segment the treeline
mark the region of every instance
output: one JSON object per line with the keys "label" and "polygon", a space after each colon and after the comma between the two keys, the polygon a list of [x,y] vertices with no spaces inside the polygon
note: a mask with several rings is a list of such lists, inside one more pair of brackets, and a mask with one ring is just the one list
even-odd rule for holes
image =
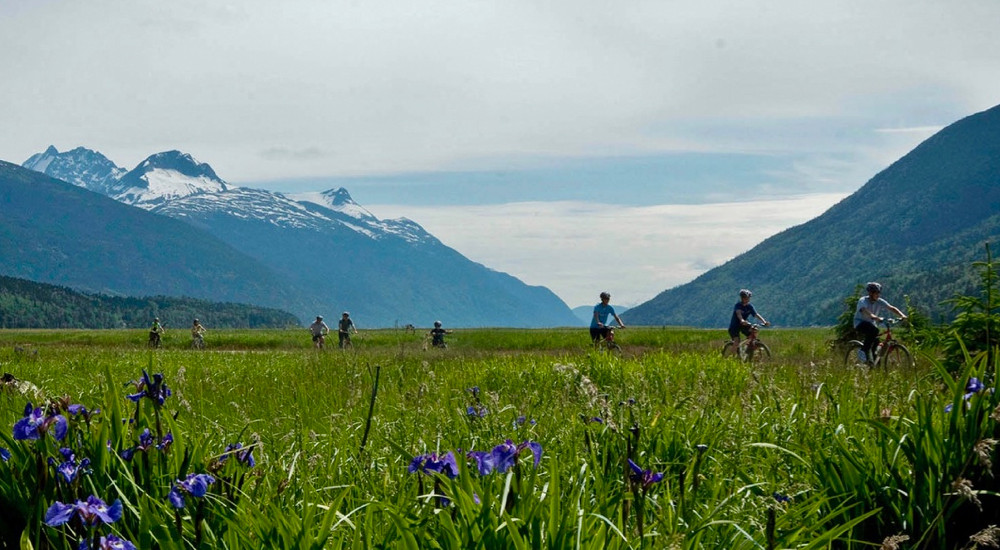
{"label": "treeline", "polygon": [[205,326],[216,328],[281,328],[301,325],[293,314],[281,310],[244,304],[222,303],[196,299],[159,296],[139,298],[129,297],[116,297],[83,293],[64,287],[39,283],[22,279],[0,276],[0,328],[73,328],[90,329],[113,328],[143,328],[149,326],[154,317],[158,317],[165,326],[177,328],[190,326],[194,318],[198,318]]}

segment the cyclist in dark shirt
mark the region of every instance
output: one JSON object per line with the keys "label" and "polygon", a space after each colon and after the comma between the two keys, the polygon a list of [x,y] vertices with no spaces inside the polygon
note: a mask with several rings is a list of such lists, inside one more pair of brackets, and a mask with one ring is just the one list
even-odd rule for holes
{"label": "cyclist in dark shirt", "polygon": [[735,304],[728,330],[729,335],[733,343],[733,350],[738,349],[740,341],[740,333],[747,337],[750,332],[750,328],[751,324],[748,320],[750,316],[756,317],[765,327],[771,324],[759,314],[750,302],[752,292],[747,289],[741,289],[739,292],[740,301]]}

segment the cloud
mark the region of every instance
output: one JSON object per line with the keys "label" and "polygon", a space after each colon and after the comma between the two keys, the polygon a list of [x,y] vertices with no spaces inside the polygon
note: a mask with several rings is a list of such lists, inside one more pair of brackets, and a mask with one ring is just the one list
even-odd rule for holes
{"label": "cloud", "polygon": [[[991,105],[997,98],[994,52],[1000,51],[1000,35],[991,28],[1000,17],[1000,2],[971,0],[958,9],[946,3],[923,0],[889,0],[861,5],[847,0],[812,3],[784,0],[764,4],[727,0],[682,3],[642,0],[622,4],[603,0],[511,1],[473,4],[441,2],[273,1],[249,0],[227,4],[179,0],[170,3],[50,0],[0,3],[0,62],[11,77],[0,80],[0,119],[8,131],[0,135],[0,157],[20,160],[54,142],[65,148],[86,144],[131,167],[153,152],[177,148],[206,159],[229,180],[497,168],[526,159],[658,154],[663,152],[762,153],[835,153],[861,159],[881,143],[861,136],[868,128],[937,126]],[[260,155],[277,144],[291,152],[322,151],[325,155]]]}
{"label": "cloud", "polygon": [[414,220],[445,243],[471,259],[492,268],[512,274],[529,284],[547,286],[571,306],[593,303],[601,290],[610,290],[621,305],[636,305],[664,290],[682,284],[748,250],[771,235],[814,218],[846,196],[842,194],[813,194],[778,200],[688,205],[619,206],[576,201],[510,203],[499,205],[420,207],[382,204],[365,206],[380,218],[406,217]]}

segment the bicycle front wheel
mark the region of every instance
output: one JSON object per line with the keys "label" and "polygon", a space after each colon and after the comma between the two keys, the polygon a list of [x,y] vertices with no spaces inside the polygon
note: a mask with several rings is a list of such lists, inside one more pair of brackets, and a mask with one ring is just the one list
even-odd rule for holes
{"label": "bicycle front wheel", "polygon": [[856,340],[852,340],[847,343],[847,350],[844,361],[845,368],[863,368],[868,366],[865,360],[861,355],[863,348],[863,343]]}
{"label": "bicycle front wheel", "polygon": [[902,344],[894,343],[887,351],[883,353],[879,360],[881,366],[887,369],[907,369],[914,366],[912,355],[906,347]]}
{"label": "bicycle front wheel", "polygon": [[740,356],[744,361],[752,363],[768,363],[771,359],[771,352],[767,345],[759,340],[758,340],[751,346],[745,341],[740,347]]}
{"label": "bicycle front wheel", "polygon": [[728,358],[734,356],[737,350],[733,345],[732,341],[727,341],[721,349],[721,353],[724,358]]}

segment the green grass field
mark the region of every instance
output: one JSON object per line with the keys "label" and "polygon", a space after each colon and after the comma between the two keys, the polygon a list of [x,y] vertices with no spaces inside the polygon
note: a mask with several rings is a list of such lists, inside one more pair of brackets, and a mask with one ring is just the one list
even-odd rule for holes
{"label": "green grass field", "polygon": [[[1000,535],[1000,473],[995,448],[1000,418],[992,366],[976,362],[955,379],[929,354],[918,353],[915,367],[897,371],[846,369],[827,341],[833,334],[827,329],[774,329],[761,333],[774,355],[765,364],[746,364],[720,356],[725,331],[675,328],[631,328],[618,332],[622,355],[594,352],[585,329],[548,330],[470,329],[448,335],[448,349],[427,349],[424,334],[392,330],[362,331],[351,350],[337,350],[335,335],[324,350],[313,350],[307,331],[210,331],[205,350],[190,350],[186,331],[168,331],[160,350],[148,350],[143,331],[0,331],[0,364],[9,377],[0,398],[0,447],[10,452],[0,468],[0,547],[68,548],[127,540],[139,548],[971,548]],[[145,372],[162,375],[166,388],[134,385]],[[113,507],[102,516],[85,503],[92,494]],[[971,376],[986,383],[980,391],[966,391]],[[101,412],[87,416],[69,404]]]}

